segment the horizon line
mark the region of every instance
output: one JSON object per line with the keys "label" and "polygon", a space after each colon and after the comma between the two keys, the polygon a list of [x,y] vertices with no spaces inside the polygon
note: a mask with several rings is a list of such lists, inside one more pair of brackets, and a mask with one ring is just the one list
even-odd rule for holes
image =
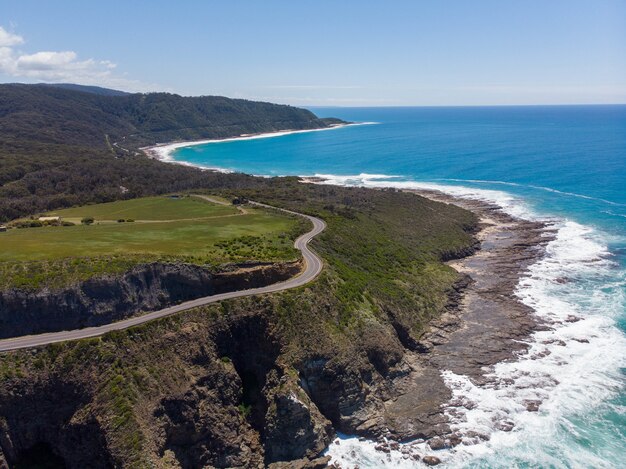
{"label": "horizon line", "polygon": [[457,108],[462,107],[466,108],[479,107],[531,107],[584,106],[626,106],[626,102],[621,103],[541,103],[519,104],[432,104],[426,105],[422,104],[392,105],[321,105],[299,104],[286,104],[291,106],[307,108],[418,108],[438,108],[453,107]]}
{"label": "horizon line", "polygon": [[395,108],[467,108],[490,107],[545,107],[568,106],[625,106],[626,102],[600,103],[509,103],[504,104],[500,103],[488,104],[368,104],[348,105],[330,104],[326,105],[322,104],[286,103],[279,103],[275,101],[271,101],[261,98],[249,98],[233,97],[221,94],[189,94],[177,93],[170,90],[141,92],[128,91],[117,88],[111,88],[105,85],[72,83],[73,82],[38,82],[34,83],[20,82],[2,82],[1,85],[45,85],[49,86],[62,85],[74,85],[86,87],[96,87],[131,94],[146,94],[159,93],[174,94],[183,97],[199,97],[208,96],[223,97],[231,99],[241,99],[250,101],[265,102],[303,108]]}

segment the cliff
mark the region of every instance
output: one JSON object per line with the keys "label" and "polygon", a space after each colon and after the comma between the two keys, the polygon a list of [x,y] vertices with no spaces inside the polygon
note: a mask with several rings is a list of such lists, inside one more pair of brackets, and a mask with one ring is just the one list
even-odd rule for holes
{"label": "cliff", "polygon": [[173,304],[209,295],[264,286],[288,279],[301,270],[301,262],[234,267],[227,271],[213,272],[198,265],[153,263],[139,266],[120,276],[97,277],[61,290],[42,290],[38,291],[15,289],[0,292],[0,338],[90,327],[114,322],[145,311],[157,310]]}

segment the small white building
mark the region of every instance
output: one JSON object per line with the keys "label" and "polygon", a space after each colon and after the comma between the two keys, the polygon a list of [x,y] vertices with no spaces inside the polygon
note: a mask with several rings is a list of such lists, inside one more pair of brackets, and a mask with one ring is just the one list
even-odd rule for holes
{"label": "small white building", "polygon": [[38,220],[44,222],[57,221],[61,221],[61,217],[59,216],[41,216],[43,217],[39,217]]}
{"label": "small white building", "polygon": [[7,231],[7,227],[4,225],[0,225],[0,232],[5,232]]}

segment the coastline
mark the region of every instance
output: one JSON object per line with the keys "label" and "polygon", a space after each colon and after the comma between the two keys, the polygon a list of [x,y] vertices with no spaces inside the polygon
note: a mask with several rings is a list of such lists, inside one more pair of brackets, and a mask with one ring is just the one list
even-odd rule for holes
{"label": "coastline", "polygon": [[[452,377],[463,376],[475,386],[498,386],[491,375],[492,367],[502,363],[512,362],[530,349],[533,333],[546,328],[546,324],[516,294],[519,283],[529,266],[544,257],[547,245],[555,235],[547,223],[527,221],[507,214],[495,204],[456,197],[432,190],[406,190],[439,202],[455,204],[476,213],[480,219],[479,230],[475,235],[481,246],[471,255],[446,262],[462,275],[457,288],[451,295],[451,301],[442,316],[431,322],[430,327],[419,342],[417,351],[407,353],[406,360],[411,372],[390,384],[394,390],[383,404],[383,411],[364,424],[371,432],[371,439],[342,436],[329,446],[327,453],[335,467],[350,467],[354,464],[373,463],[384,457],[386,463],[410,467],[411,462],[427,456],[445,462],[459,449],[463,451],[489,440],[494,431],[511,432],[516,425],[501,414],[492,423],[492,428],[480,431],[473,425],[467,426],[466,412],[477,406],[469,397],[456,391]],[[520,412],[537,412],[542,404],[538,399],[528,399]],[[358,454],[359,460],[352,459],[351,454]]]}
{"label": "coastline", "polygon": [[[474,212],[480,219],[480,231],[475,235],[481,247],[468,257],[447,262],[450,266],[471,280],[464,282],[454,294],[456,302],[439,318],[431,323],[431,327],[419,343],[421,353],[411,354],[408,363],[413,372],[401,382],[393,383],[397,388],[390,402],[385,402],[385,412],[389,418],[383,425],[378,414],[362,425],[372,430],[372,435],[384,431],[388,432],[389,437],[403,442],[421,437],[444,438],[444,447],[451,441],[461,442],[462,438],[450,429],[458,414],[459,399],[454,399],[450,376],[466,376],[476,385],[486,384],[490,367],[513,359],[529,349],[532,334],[545,326],[533,310],[522,302],[517,294],[517,285],[529,266],[543,257],[546,245],[553,239],[547,223],[531,221],[506,213],[505,208],[497,204],[445,193],[436,189],[403,189],[439,202],[454,204]],[[142,148],[149,156],[172,163],[195,166],[199,165],[173,160],[169,153],[179,148],[203,144],[276,137],[291,134],[336,129],[351,125],[363,125],[367,123],[337,125],[329,128],[267,133],[230,138],[171,143]],[[300,177],[302,183],[328,184],[329,180],[323,175]],[[484,441],[486,434],[463,441],[467,444]],[[426,374],[429,378],[426,388],[416,385]],[[426,406],[417,400],[426,395],[433,395]],[[533,412],[539,408],[540,403],[533,401],[528,406]],[[509,431],[514,427],[505,422],[497,425]],[[390,187],[382,181],[373,188]],[[222,168],[203,168],[225,172],[229,172]]]}
{"label": "coastline", "polygon": [[[483,243],[483,249],[470,258],[451,262],[455,268],[477,270],[488,248],[495,249],[493,242],[508,242],[516,231],[509,221],[527,222],[536,235],[531,239],[517,238],[520,252],[510,252],[509,260],[520,263],[516,274],[509,262],[494,263],[493,279],[505,272],[504,279],[508,284],[506,297],[516,304],[513,316],[500,335],[497,330],[489,330],[497,344],[510,344],[514,349],[506,350],[500,345],[495,347],[499,361],[494,359],[488,348],[472,357],[465,351],[455,351],[451,370],[441,353],[430,362],[426,353],[414,353],[408,361],[412,378],[393,384],[397,391],[357,431],[373,440],[343,434],[326,452],[339,467],[380,467],[388,462],[396,467],[414,467],[413,456],[432,455],[446,463],[454,464],[473,459],[497,461],[498,451],[513,446],[519,452],[511,456],[525,462],[524,447],[535,444],[536,434],[548,428],[555,434],[562,434],[552,426],[579,407],[613,396],[603,381],[605,369],[619,365],[619,358],[606,355],[607,346],[623,340],[609,319],[588,314],[564,296],[573,295],[577,300],[579,275],[595,270],[608,277],[612,262],[603,244],[588,236],[593,229],[562,217],[552,218],[541,217],[518,198],[506,192],[411,181],[389,181],[393,176],[365,174],[354,176],[317,175],[301,178],[301,182],[409,190],[440,201],[483,210],[481,217],[486,224],[478,235]],[[424,339],[426,352],[431,344],[435,350],[443,350],[450,337],[454,341],[471,321],[459,321],[459,308],[454,315],[450,310]],[[497,312],[505,306],[495,291],[490,315],[497,325]],[[379,419],[382,415],[400,418],[391,428]],[[594,358],[608,363],[595,371]],[[471,284],[461,299],[465,303]],[[491,286],[485,285],[484,291],[488,293]],[[431,394],[435,398],[423,400]]]}
{"label": "coastline", "polygon": [[287,130],[254,134],[243,134],[237,137],[232,137],[220,139],[205,139],[192,141],[188,141],[161,143],[154,145],[140,148],[140,150],[149,157],[165,162],[185,165],[221,172],[228,173],[233,171],[222,168],[214,167],[210,167],[184,162],[174,160],[171,155],[174,151],[181,148],[208,144],[261,139],[278,137],[287,135],[305,133],[334,130],[352,126],[369,125],[375,124],[375,122],[355,122],[357,123],[334,124],[324,128],[293,130]]}

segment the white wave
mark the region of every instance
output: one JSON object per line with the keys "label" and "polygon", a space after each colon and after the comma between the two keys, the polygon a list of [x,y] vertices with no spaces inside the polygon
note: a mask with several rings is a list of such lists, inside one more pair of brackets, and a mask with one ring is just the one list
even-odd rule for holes
{"label": "white wave", "polygon": [[605,210],[601,212],[612,216],[614,216],[624,218],[626,218],[626,214],[616,213],[613,212],[609,210]]}
{"label": "white wave", "polygon": [[522,200],[506,192],[486,189],[480,189],[462,186],[413,181],[397,181],[401,176],[379,174],[375,175],[366,174],[352,175],[341,175],[318,174],[314,176],[324,179],[323,183],[342,185],[353,185],[376,188],[392,187],[400,189],[428,190],[439,191],[453,196],[476,200],[480,200],[493,203],[501,207],[509,214],[517,217],[536,220],[541,219],[545,221],[546,217],[541,217],[533,211]]}
{"label": "white wave", "polygon": [[[576,443],[577,428],[573,421],[595,412],[611,398],[617,396],[624,383],[619,368],[626,366],[626,339],[615,325],[615,318],[623,312],[626,305],[623,293],[625,282],[623,272],[619,273],[599,235],[590,228],[571,221],[563,221],[558,227],[556,239],[548,244],[546,256],[531,267],[518,286],[517,296],[551,326],[550,330],[533,333],[529,350],[515,361],[499,363],[490,370],[491,386],[477,387],[465,377],[448,372],[443,375],[455,397],[467,399],[476,406],[470,410],[456,408],[454,413],[449,412],[454,428],[462,433],[479,430],[490,436],[490,440],[475,447],[469,446],[455,450],[457,459],[464,461],[478,455],[496,465],[498,455],[507,454],[507,460],[522,461],[540,466],[569,467],[614,467],[614,457]],[[513,432],[498,431],[498,422],[508,421],[515,425]],[[525,405],[530,402],[540,402],[539,412],[528,412]]]}
{"label": "white wave", "polygon": [[[326,183],[351,186],[365,186],[376,183],[378,181],[386,181],[397,178],[397,176],[391,176],[383,174],[379,174],[361,173],[357,175],[350,175],[346,176],[326,174],[316,173],[313,177],[321,179]],[[387,181],[385,185],[390,185]]]}
{"label": "white wave", "polygon": [[[556,232],[555,239],[548,243],[544,258],[532,265],[517,287],[516,295],[550,326],[549,330],[535,332],[530,339],[529,349],[514,361],[503,362],[487,369],[488,385],[475,385],[469,378],[446,371],[441,374],[454,395],[451,403],[463,401],[467,407],[451,406],[445,409],[454,430],[465,436],[463,445],[436,453],[447,467],[516,467],[523,464],[532,467],[616,467],[623,456],[624,442],[610,440],[615,434],[586,436],[593,431],[585,423],[610,410],[623,413],[625,409],[611,406],[610,399],[623,392],[624,380],[620,370],[626,366],[626,338],[614,323],[626,310],[626,276],[615,263],[607,246],[607,235],[570,220],[555,219],[537,214],[520,199],[505,192],[458,186],[358,176],[326,176],[327,183],[384,187],[437,190],[459,197],[482,200],[494,203],[513,216],[534,220],[549,220]],[[389,457],[373,450],[374,443],[345,436],[340,445],[330,445],[328,452],[336,462],[344,465],[357,464],[362,468],[385,467],[402,467],[408,463],[398,451]],[[538,402],[538,412],[528,412],[527,405]],[[476,440],[476,433],[488,436],[488,441]],[[513,425],[512,431],[503,431],[504,422]],[[593,444],[580,443],[586,438],[594,438]]]}
{"label": "white wave", "polygon": [[582,194],[554,189],[549,187],[501,181],[493,180],[467,179],[447,178],[437,179],[441,181],[464,182],[483,184],[493,184],[510,186],[515,187],[523,187],[541,190],[567,196],[602,202],[614,206],[626,206],[626,204],[619,203],[605,199],[589,196]]}

